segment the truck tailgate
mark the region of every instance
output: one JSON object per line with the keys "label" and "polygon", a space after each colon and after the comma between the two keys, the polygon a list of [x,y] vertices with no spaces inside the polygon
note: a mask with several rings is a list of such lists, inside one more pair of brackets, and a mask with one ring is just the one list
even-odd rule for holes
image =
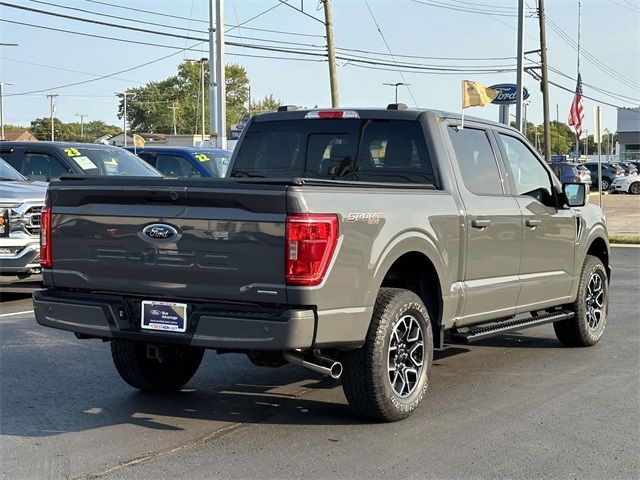
{"label": "truck tailgate", "polygon": [[156,298],[184,298],[249,302],[286,303],[285,262],[286,186],[245,184],[224,180],[193,181],[162,179],[116,182],[94,180],[80,181],[68,180],[51,184],[49,194],[52,211],[52,248],[53,266],[50,283],[57,288],[72,288],[125,293]]}

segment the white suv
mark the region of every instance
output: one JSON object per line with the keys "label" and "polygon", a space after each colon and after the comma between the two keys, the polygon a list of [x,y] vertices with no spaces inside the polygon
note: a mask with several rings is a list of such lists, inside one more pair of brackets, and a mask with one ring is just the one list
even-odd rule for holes
{"label": "white suv", "polygon": [[47,183],[28,181],[20,174],[0,158],[0,285],[4,286],[35,274],[40,274],[39,253],[40,212],[44,204]]}

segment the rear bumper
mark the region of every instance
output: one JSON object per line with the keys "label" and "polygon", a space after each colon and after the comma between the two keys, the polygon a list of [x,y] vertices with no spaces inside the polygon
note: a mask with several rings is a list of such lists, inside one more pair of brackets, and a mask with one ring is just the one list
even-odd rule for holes
{"label": "rear bumper", "polygon": [[309,348],[313,345],[316,326],[316,315],[313,309],[296,308],[279,310],[254,309],[227,305],[189,304],[189,315],[187,331],[183,333],[141,330],[140,325],[140,311],[137,307],[139,300],[112,295],[70,293],[44,289],[34,290],[33,299],[35,316],[39,325],[70,331],[85,337],[107,339],[124,339],[161,344],[174,344],[195,346],[216,349],[249,350],[284,350]]}

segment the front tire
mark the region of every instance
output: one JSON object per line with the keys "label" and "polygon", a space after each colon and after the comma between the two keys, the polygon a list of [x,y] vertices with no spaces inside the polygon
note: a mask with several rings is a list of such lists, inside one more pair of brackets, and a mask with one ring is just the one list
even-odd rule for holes
{"label": "front tire", "polygon": [[171,392],[180,390],[193,376],[197,370],[203,358],[204,349],[193,347],[167,347],[163,352],[162,361],[148,356],[148,344],[126,340],[111,340],[111,347],[112,356],[115,367],[122,379],[132,387],[149,392]]}
{"label": "front tire", "polygon": [[636,195],[640,195],[640,182],[635,182],[631,184],[628,191],[629,191],[629,193]]}
{"label": "front tire", "polygon": [[397,421],[408,417],[417,407],[423,398],[427,389],[433,356],[433,336],[428,312],[420,298],[411,291],[393,288],[381,288],[377,298],[372,319],[365,343],[360,349],[343,353],[342,359],[344,368],[342,379],[343,389],[350,406],[358,415],[375,420],[387,422]]}
{"label": "front tire", "polygon": [[601,189],[604,193],[604,191],[608,191],[611,185],[611,182],[606,178],[602,178]]}
{"label": "front tire", "polygon": [[601,338],[606,327],[608,304],[608,282],[606,269],[600,259],[591,255],[587,255],[582,269],[576,301],[569,307],[574,313],[574,318],[553,323],[557,338],[565,347],[582,347],[595,345]]}

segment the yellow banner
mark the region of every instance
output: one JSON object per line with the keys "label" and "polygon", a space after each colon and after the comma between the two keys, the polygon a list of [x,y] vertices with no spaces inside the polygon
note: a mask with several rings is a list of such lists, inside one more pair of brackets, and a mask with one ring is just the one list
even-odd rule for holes
{"label": "yellow banner", "polygon": [[500,92],[499,90],[488,88],[479,83],[474,81],[464,80],[462,87],[462,97],[463,109],[474,106],[483,106],[490,103],[494,99],[497,97]]}

